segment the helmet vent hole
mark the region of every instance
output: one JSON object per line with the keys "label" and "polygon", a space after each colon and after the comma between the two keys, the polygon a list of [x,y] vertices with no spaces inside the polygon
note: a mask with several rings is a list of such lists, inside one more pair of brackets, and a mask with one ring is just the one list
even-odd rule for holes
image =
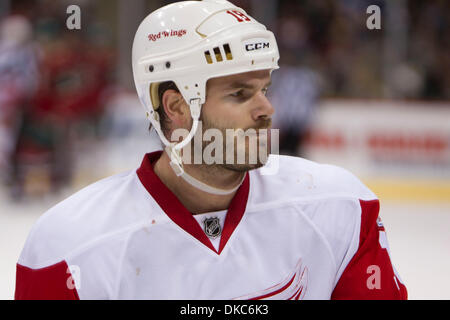
{"label": "helmet vent hole", "polygon": [[221,53],[219,47],[216,47],[212,50],[214,50],[215,58],[216,56],[216,61],[219,62],[223,61],[223,58]]}
{"label": "helmet vent hole", "polygon": [[166,67],[168,70],[171,66],[171,63],[168,61],[168,63],[167,61],[165,65]]}
{"label": "helmet vent hole", "polygon": [[150,65],[148,69],[151,73],[152,72],[154,71],[154,66],[152,65]]}
{"label": "helmet vent hole", "polygon": [[205,51],[204,53],[206,60],[208,64],[212,64],[213,63],[210,51]]}
{"label": "helmet vent hole", "polygon": [[232,60],[233,58],[229,44],[227,43],[228,44],[224,44],[223,46],[225,53],[226,59],[228,60]]}

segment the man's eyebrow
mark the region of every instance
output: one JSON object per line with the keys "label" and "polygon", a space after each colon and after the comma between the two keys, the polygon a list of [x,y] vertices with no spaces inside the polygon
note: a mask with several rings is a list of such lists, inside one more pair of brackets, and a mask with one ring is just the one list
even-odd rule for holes
{"label": "man's eyebrow", "polygon": [[[227,89],[253,89],[256,87],[253,85],[249,84],[245,82],[237,81],[238,82],[234,82],[227,86]],[[264,85],[265,88],[270,86],[271,84],[271,80]]]}

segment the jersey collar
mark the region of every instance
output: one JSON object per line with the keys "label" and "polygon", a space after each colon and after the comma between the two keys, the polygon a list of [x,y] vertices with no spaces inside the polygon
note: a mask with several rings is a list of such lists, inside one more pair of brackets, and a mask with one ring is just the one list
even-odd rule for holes
{"label": "jersey collar", "polygon": [[218,254],[221,253],[230,237],[242,218],[246,208],[249,192],[249,174],[247,173],[243,182],[237,191],[231,202],[227,212],[221,237],[218,252],[214,247],[193,216],[183,205],[178,199],[166,186],[155,173],[153,169],[154,164],[162,154],[162,150],[145,155],[141,165],[137,170],[137,174],[142,184],[159,205],[165,213],[171,220],[188,233],[207,247]]}

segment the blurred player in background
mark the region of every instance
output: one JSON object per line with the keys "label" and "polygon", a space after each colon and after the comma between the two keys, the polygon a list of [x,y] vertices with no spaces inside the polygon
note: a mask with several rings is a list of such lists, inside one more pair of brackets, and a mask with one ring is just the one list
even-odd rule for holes
{"label": "blurred player in background", "polygon": [[0,96],[2,103],[0,145],[1,150],[0,159],[1,172],[13,198],[17,200],[38,198],[46,194],[59,192],[71,184],[74,165],[73,146],[76,139],[90,135],[95,139],[105,103],[104,94],[110,84],[109,80],[113,50],[108,50],[104,42],[96,38],[96,23],[89,30],[73,32],[66,28],[64,17],[55,13],[61,12],[61,3],[55,2],[48,3],[43,12],[36,16],[42,9],[33,1],[24,0],[11,3],[11,15],[2,21],[1,45],[0,54],[1,81]]}
{"label": "blurred player in background", "polygon": [[39,80],[38,59],[38,51],[33,39],[33,33],[31,23],[25,16],[19,15],[12,15],[5,18],[0,25],[0,136],[0,171],[5,182],[14,184],[16,181],[15,153],[19,137],[20,127],[22,126],[24,114],[31,108],[31,102],[37,89]]}
{"label": "blurred player in background", "polygon": [[272,86],[268,96],[271,101],[276,107],[277,110],[273,117],[273,126],[280,129],[280,154],[296,156],[304,156],[304,143],[310,128],[321,91],[320,76],[312,69],[304,65],[304,61],[309,59],[308,54],[311,49],[307,47],[308,39],[308,30],[298,11],[289,6],[289,15],[283,15],[279,21],[277,30],[279,47],[282,54],[280,58],[280,70],[274,73],[272,77]]}
{"label": "blurred player in background", "polygon": [[[222,0],[178,2],[164,7],[147,16],[137,30],[133,45],[132,62],[136,89],[150,121],[165,146],[164,150],[147,154],[138,169],[102,180],[78,192],[45,213],[33,227],[17,264],[16,299],[375,299],[407,299],[406,289],[391,263],[385,229],[379,217],[379,202],[375,195],[348,171],[334,166],[318,164],[301,158],[273,155],[253,163],[250,159],[256,151],[248,140],[237,140],[240,131],[258,128],[259,156],[269,154],[277,135],[263,139],[264,130],[269,129],[275,109],[266,97],[272,72],[278,68],[279,53],[274,35],[240,8]],[[232,131],[231,141],[217,140],[214,156],[223,155],[211,163],[205,158],[192,162],[189,156],[204,156],[211,144],[205,143],[195,144],[196,137],[213,133],[222,134]],[[244,150],[244,161],[239,163],[238,150]],[[237,145],[237,149],[228,149],[229,144]]]}
{"label": "blurred player in background", "polygon": [[319,77],[315,72],[307,68],[296,65],[293,63],[280,64],[280,71],[273,74],[273,85],[269,94],[269,97],[272,103],[277,106],[277,111],[274,116],[274,127],[280,129],[280,154],[296,156],[300,156],[304,155],[303,147],[313,118],[315,108],[318,102],[319,92]]}

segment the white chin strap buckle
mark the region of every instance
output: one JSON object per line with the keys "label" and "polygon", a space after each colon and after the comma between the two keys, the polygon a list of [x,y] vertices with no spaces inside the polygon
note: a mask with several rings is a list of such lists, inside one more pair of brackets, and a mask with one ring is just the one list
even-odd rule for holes
{"label": "white chin strap buckle", "polygon": [[170,160],[170,165],[175,173],[178,177],[184,174],[184,170],[182,166],[182,162],[180,152],[181,151],[176,149],[171,146],[167,146],[166,148],[166,152],[168,153]]}

